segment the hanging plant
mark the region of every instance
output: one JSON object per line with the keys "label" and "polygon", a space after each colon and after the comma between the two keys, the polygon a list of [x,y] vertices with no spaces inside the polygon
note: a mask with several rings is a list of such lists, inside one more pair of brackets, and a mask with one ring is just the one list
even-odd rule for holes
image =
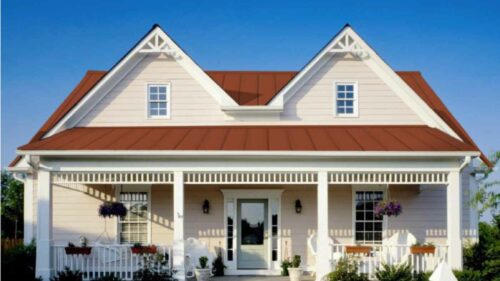
{"label": "hanging plant", "polygon": [[123,203],[117,202],[105,202],[100,205],[99,210],[99,215],[102,217],[106,218],[110,218],[114,216],[118,217],[123,218],[127,215],[127,210]]}
{"label": "hanging plant", "polygon": [[380,217],[384,216],[384,215],[389,217],[393,216],[395,217],[399,216],[402,212],[402,207],[400,203],[396,201],[382,201],[377,203],[374,209],[374,212],[375,216]]}

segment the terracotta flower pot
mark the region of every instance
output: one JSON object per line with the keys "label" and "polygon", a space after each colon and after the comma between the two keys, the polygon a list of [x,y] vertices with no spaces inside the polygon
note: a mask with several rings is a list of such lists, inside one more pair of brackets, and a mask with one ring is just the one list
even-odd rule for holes
{"label": "terracotta flower pot", "polygon": [[416,255],[430,254],[434,254],[435,252],[435,246],[411,246],[410,249],[411,254]]}
{"label": "terracotta flower pot", "polygon": [[134,254],[154,254],[158,251],[157,250],[156,246],[142,246],[138,247],[131,247],[131,252]]}
{"label": "terracotta flower pot", "polygon": [[90,255],[91,253],[91,247],[65,247],[65,253],[68,255]]}
{"label": "terracotta flower pot", "polygon": [[290,268],[289,266],[288,270],[290,279],[290,281],[301,281],[302,276],[303,274],[303,270],[300,268]]}
{"label": "terracotta flower pot", "polygon": [[372,247],[368,246],[346,246],[345,250],[347,254],[370,254],[372,249]]}

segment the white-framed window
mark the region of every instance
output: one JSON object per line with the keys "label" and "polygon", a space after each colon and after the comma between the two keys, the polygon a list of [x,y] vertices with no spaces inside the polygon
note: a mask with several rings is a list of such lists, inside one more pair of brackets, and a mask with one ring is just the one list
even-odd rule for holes
{"label": "white-framed window", "polygon": [[369,189],[365,190],[359,189],[353,190],[354,208],[354,239],[356,244],[378,244],[382,243],[384,227],[384,221],[383,217],[378,217],[374,215],[374,208],[377,203],[384,200],[384,192],[380,190],[375,190]]}
{"label": "white-framed window", "polygon": [[335,94],[335,106],[334,104],[335,111],[335,115],[341,117],[358,117],[358,87],[357,82],[334,82]]}
{"label": "white-framed window", "polygon": [[170,84],[148,84],[147,88],[148,94],[147,92],[148,98],[148,118],[170,118]]}
{"label": "white-framed window", "polygon": [[141,243],[145,244],[149,243],[150,231],[149,215],[150,207],[150,197],[147,188],[121,188],[118,197],[119,201],[124,204],[128,211],[126,217],[122,219],[120,217],[118,220],[119,242],[123,244],[128,244]]}

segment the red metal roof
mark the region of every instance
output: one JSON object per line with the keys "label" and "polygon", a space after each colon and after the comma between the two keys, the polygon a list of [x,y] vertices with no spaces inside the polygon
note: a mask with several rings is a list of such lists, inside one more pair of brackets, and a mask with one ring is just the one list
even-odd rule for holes
{"label": "red metal roof", "polygon": [[19,148],[21,150],[176,150],[180,151],[195,150],[281,151],[440,151],[475,151],[474,147],[460,141],[437,129],[426,126],[176,126],[174,127],[83,127],[73,128],[44,139],[30,143]]}
{"label": "red metal roof", "polygon": [[[264,105],[268,103],[297,73],[293,71],[279,71],[275,72],[265,71],[207,71],[207,74],[217,83],[240,105]],[[458,134],[469,148],[468,150],[480,151],[478,147],[428,84],[419,72],[396,72],[400,77]],[[88,71],[82,80],[39,130],[31,140],[29,144],[22,147],[29,147],[30,144],[37,143],[51,129],[89,92],[106,73],[105,71]],[[485,155],[481,153],[481,159],[488,165],[492,165]],[[366,131],[377,126],[359,126]],[[10,166],[15,165],[20,158],[16,157]],[[346,138],[352,140],[352,146],[359,139]],[[93,128],[97,130],[103,130],[106,128]],[[83,128],[73,129],[79,131]],[[120,130],[120,128],[112,128],[115,130]],[[423,145],[422,150],[427,150]],[[156,134],[161,134],[157,130]],[[213,131],[214,127],[209,130]],[[125,130],[128,128],[121,128]],[[61,134],[57,136],[60,138]]]}

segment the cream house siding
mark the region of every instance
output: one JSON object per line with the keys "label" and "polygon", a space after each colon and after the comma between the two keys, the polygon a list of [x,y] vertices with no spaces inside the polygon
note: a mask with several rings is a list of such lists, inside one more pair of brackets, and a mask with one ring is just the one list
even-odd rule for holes
{"label": "cream house siding", "polygon": [[[206,123],[223,121],[225,117],[216,100],[175,60],[164,55],[148,55],[115,86],[76,126],[138,126],[183,124],[188,125],[201,121]],[[149,119],[147,115],[147,83],[171,83],[171,112],[170,119]]]}
{"label": "cream house siding", "polygon": [[[360,59],[348,54],[337,54],[326,62],[298,91],[293,97],[285,103],[285,107],[281,116],[281,120],[292,121],[320,122],[332,124],[425,124],[407,104],[380,79],[377,74],[373,71]],[[354,118],[334,117],[334,81],[358,82],[359,117]]]}
{"label": "cream house siding", "polygon": [[153,185],[151,191],[151,240],[153,244],[160,245],[172,245],[173,241],[173,189],[171,185]]}
{"label": "cream house siding", "polygon": [[[89,241],[94,242],[100,234],[104,233],[105,225],[109,235],[113,242],[116,236],[116,219],[106,219],[99,217],[98,212],[99,205],[105,200],[115,200],[115,190],[109,185],[58,184],[53,184],[53,238],[55,244],[65,244],[69,242],[79,242],[81,236],[87,237]],[[103,239],[107,239],[104,235]]]}

